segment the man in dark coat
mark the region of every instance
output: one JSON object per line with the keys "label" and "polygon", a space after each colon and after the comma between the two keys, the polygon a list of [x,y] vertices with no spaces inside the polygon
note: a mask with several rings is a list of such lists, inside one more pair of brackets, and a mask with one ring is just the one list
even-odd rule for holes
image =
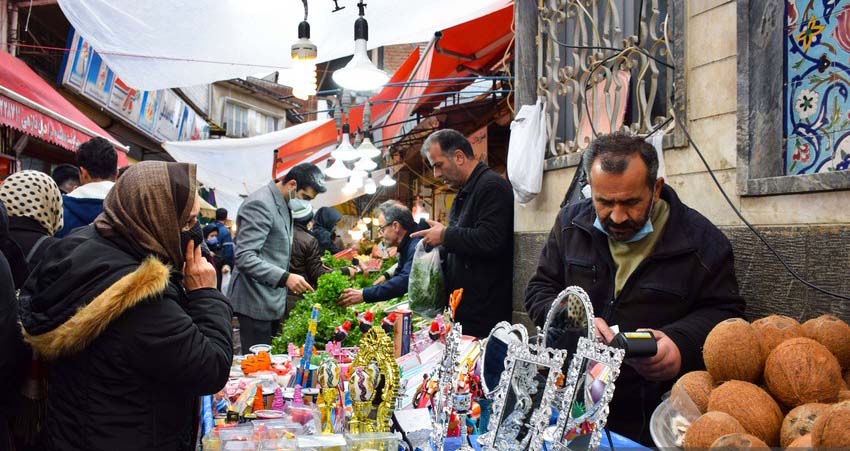
{"label": "man in dark coat", "polygon": [[513,194],[510,183],[476,159],[469,141],[457,131],[446,129],[431,134],[423,144],[422,153],[433,168],[434,176],[459,191],[451,207],[448,227],[436,221],[429,220],[430,229],[414,233],[412,237],[422,237],[424,245],[434,247],[442,245],[445,253],[444,272],[448,294],[459,288],[464,289],[461,303],[457,310],[456,319],[462,323],[464,334],[485,338],[499,321],[511,321],[512,299],[513,232]]}
{"label": "man in dark coat", "polygon": [[387,200],[379,206],[378,229],[386,245],[390,247],[394,246],[398,247],[398,261],[396,269],[391,277],[377,280],[374,286],[362,289],[345,289],[338,303],[342,306],[348,306],[364,302],[379,302],[403,296],[408,290],[409,279],[416,246],[420,239],[411,237],[411,233],[416,227],[411,211],[406,207],[393,200]]}
{"label": "man in dark coat", "polygon": [[597,337],[609,343],[614,335],[609,326],[617,325],[621,333],[650,328],[656,339],[658,351],[653,357],[627,359],[617,380],[608,423],[610,429],[646,445],[652,444],[648,431],[650,415],[677,377],[686,372],[703,368],[701,349],[708,332],[721,320],[742,316],[746,304],[739,294],[733,266],[732,248],[727,238],[703,216],[680,201],[674,190],[657,177],[658,161],[655,149],[639,137],[616,133],[597,138],[585,152],[583,163],[592,191],[591,198],[569,205],[560,211],[541,254],[536,272],[526,288],[525,305],[535,324],[542,326],[553,300],[566,286],[579,286],[587,292],[593,304]]}

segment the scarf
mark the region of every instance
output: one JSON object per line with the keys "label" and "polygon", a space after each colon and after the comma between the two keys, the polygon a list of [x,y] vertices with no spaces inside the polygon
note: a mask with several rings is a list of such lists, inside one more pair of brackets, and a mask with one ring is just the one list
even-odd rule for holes
{"label": "scarf", "polygon": [[64,223],[63,214],[62,195],[57,185],[50,176],[42,172],[31,170],[24,170],[11,175],[0,186],[0,199],[4,204],[10,217],[26,217],[37,221],[45,230],[48,235],[52,236],[62,228]]}
{"label": "scarf", "polygon": [[144,161],[131,166],[119,179],[104,201],[104,212],[94,220],[94,225],[98,233],[105,238],[122,240],[145,253],[154,255],[177,271],[181,271],[184,261],[184,251],[181,247],[180,231],[189,220],[198,186],[196,178],[196,165],[183,163],[170,163],[155,161]]}

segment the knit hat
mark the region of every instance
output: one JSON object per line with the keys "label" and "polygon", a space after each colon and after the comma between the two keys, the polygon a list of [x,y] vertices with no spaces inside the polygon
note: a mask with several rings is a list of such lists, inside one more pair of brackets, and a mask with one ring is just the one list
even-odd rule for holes
{"label": "knit hat", "polygon": [[304,219],[309,217],[311,220],[313,215],[312,204],[304,202],[303,207],[292,211],[292,216],[294,220],[301,220],[301,223],[305,221],[309,222],[309,219]]}

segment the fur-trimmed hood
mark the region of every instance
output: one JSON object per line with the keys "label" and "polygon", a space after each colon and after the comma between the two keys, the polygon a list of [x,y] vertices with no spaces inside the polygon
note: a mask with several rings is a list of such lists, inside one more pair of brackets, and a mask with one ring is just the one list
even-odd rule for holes
{"label": "fur-trimmed hood", "polygon": [[26,282],[20,296],[21,318],[25,339],[43,358],[52,359],[82,351],[102,333],[111,322],[142,301],[163,293],[169,284],[170,268],[151,256],[141,262],[90,230],[64,239],[49,249],[42,263]]}

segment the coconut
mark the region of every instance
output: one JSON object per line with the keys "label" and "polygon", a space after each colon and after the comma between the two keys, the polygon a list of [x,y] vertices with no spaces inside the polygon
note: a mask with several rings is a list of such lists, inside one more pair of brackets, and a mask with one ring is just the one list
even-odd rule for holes
{"label": "coconut", "polygon": [[838,402],[846,401],[850,401],[850,390],[840,390],[836,398]]}
{"label": "coconut", "polygon": [[718,438],[725,435],[735,433],[745,433],[746,431],[739,421],[724,412],[709,412],[699,417],[688,429],[684,437],[684,446],[686,449],[695,448],[708,448]]}
{"label": "coconut", "polygon": [[787,448],[809,448],[809,449],[813,448],[812,440],[812,436],[810,433],[805,435],[801,436],[796,439],[787,446]]}
{"label": "coconut", "polygon": [[834,354],[838,360],[842,368],[846,369],[850,369],[850,327],[847,323],[832,315],[823,315],[805,322],[802,327],[806,336],[822,344]]}
{"label": "coconut", "polygon": [[752,383],[732,380],[722,384],[710,394],[708,411],[719,411],[727,413],[739,421],[746,430],[766,443],[773,445],[778,444],[779,434],[783,416],[779,406],[773,398],[765,391]]}
{"label": "coconut", "polygon": [[810,403],[796,407],[788,413],[782,423],[780,434],[780,444],[784,447],[788,447],[791,442],[795,441],[799,437],[810,433],[817,417],[831,407],[829,404],[814,403]]}
{"label": "coconut", "polygon": [[812,438],[813,446],[817,448],[846,448],[850,447],[850,401],[845,401],[834,405],[817,417],[812,429]]}
{"label": "coconut", "polygon": [[760,448],[768,448],[768,445],[757,437],[746,433],[732,433],[720,437],[714,442],[713,442],[710,448],[715,449],[737,449]]}
{"label": "coconut", "polygon": [[767,317],[762,318],[752,323],[752,326],[759,338],[761,342],[764,354],[767,355],[777,346],[784,341],[791,338],[804,337],[804,332],[802,327],[798,321],[787,316],[777,315],[771,315]]}
{"label": "coconut", "polygon": [[849,369],[845,371],[843,377],[845,384],[849,389],[850,387],[850,369]]}
{"label": "coconut", "polygon": [[711,392],[716,386],[712,377],[707,371],[692,371],[684,375],[678,380],[674,386],[683,389],[694,403],[699,409],[701,413],[707,413],[708,400]]}
{"label": "coconut", "polygon": [[770,392],[781,402],[790,407],[795,407],[806,403],[834,401],[841,387],[841,371],[837,360],[826,347],[811,339],[805,338],[795,338],[783,342],[772,351],[766,360],[764,374],[765,382]]}
{"label": "coconut", "polygon": [[703,349],[703,356],[706,367],[716,383],[720,383],[730,380],[741,380],[751,382],[756,382],[762,374],[765,357],[761,348],[760,340],[752,326],[743,319],[735,318],[723,321],[716,325],[708,335],[705,341]]}

